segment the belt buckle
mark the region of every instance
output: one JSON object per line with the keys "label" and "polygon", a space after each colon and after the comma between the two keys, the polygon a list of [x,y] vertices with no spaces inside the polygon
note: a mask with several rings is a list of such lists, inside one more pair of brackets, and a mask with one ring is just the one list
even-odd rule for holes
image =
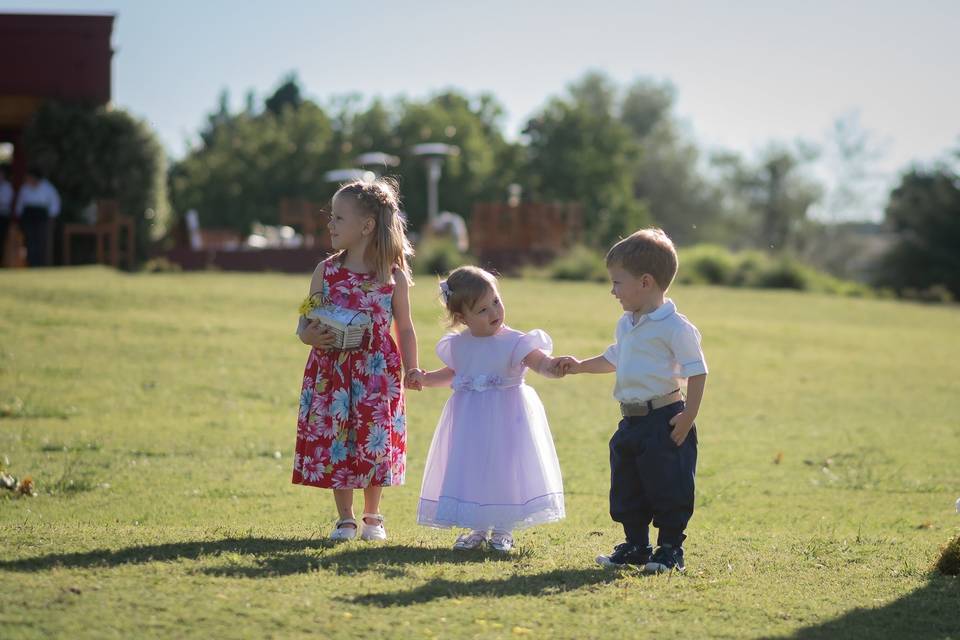
{"label": "belt buckle", "polygon": [[636,417],[642,417],[648,415],[650,412],[649,406],[645,403],[620,403],[621,414],[623,418]]}

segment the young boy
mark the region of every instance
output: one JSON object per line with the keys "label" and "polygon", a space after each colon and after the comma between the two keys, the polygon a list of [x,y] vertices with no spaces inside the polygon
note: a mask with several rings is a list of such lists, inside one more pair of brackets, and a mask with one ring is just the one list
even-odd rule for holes
{"label": "young boy", "polygon": [[[609,444],[611,470],[610,513],[613,520],[622,523],[627,542],[617,545],[611,554],[596,557],[601,566],[637,566],[650,573],[685,569],[683,554],[684,531],[694,510],[694,481],[697,453],[696,418],[704,391],[707,368],[700,346],[700,334],[665,295],[677,272],[677,254],[671,239],[661,229],[642,229],[612,246],[605,259],[612,282],[612,292],[625,310],[616,327],[616,341],[603,354],[581,361],[567,355],[556,366],[559,373],[616,373],[614,396],[619,402],[623,418]],[[658,548],[654,553],[649,540],[649,523],[658,528]],[[684,378],[687,382],[686,404],[679,389]]]}

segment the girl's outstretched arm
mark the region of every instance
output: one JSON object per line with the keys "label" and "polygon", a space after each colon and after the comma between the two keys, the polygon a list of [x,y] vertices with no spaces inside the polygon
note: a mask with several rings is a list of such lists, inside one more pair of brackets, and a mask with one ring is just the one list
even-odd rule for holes
{"label": "girl's outstretched arm", "polygon": [[422,372],[422,385],[426,387],[441,387],[450,385],[455,375],[455,371],[448,367],[428,372]]}
{"label": "girl's outstretched arm", "polygon": [[544,376],[550,378],[558,378],[563,376],[565,372],[563,372],[558,368],[559,358],[552,358],[539,349],[535,349],[528,354],[522,362],[526,366]]}
{"label": "girl's outstretched arm", "polygon": [[395,284],[392,300],[393,317],[405,378],[411,370],[418,369],[418,359],[416,335],[411,315],[409,296],[409,281],[406,275],[402,270],[398,269],[394,274]]}

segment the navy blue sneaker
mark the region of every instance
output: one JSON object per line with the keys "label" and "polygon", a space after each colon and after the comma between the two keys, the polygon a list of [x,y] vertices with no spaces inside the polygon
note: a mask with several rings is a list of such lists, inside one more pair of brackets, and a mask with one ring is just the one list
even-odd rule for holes
{"label": "navy blue sneaker", "polygon": [[652,546],[640,546],[629,542],[625,542],[616,546],[613,552],[608,555],[598,555],[595,561],[602,566],[609,567],[618,567],[633,566],[643,569],[651,559],[653,550]]}
{"label": "navy blue sneaker", "polygon": [[645,566],[645,571],[649,573],[657,573],[670,572],[674,570],[681,572],[685,571],[684,556],[682,547],[664,544],[659,546]]}

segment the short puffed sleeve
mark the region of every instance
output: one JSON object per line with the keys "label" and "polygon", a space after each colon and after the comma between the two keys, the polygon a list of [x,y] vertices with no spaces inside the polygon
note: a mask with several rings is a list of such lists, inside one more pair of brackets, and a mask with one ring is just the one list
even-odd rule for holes
{"label": "short puffed sleeve", "polygon": [[459,334],[455,333],[448,333],[439,340],[436,346],[436,354],[445,366],[455,370],[453,362],[453,343]]}
{"label": "short puffed sleeve", "polygon": [[539,329],[535,329],[523,335],[519,340],[514,350],[511,362],[511,367],[519,367],[524,359],[528,355],[533,351],[539,349],[549,356],[553,349],[553,344],[549,335],[545,332]]}

